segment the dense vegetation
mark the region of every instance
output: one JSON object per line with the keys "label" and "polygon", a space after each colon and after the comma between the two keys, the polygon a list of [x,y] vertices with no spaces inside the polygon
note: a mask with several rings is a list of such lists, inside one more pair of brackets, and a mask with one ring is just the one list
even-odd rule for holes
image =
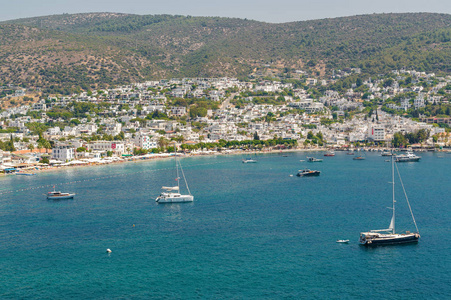
{"label": "dense vegetation", "polygon": [[430,133],[429,130],[423,129],[421,129],[411,133],[404,133],[404,134],[400,132],[394,134],[394,136],[392,142],[395,147],[407,147],[408,145],[425,142],[429,136]]}
{"label": "dense vegetation", "polygon": [[264,75],[288,74],[295,69],[303,69],[316,76],[331,74],[333,70],[359,66],[365,74],[384,73],[392,69],[413,68],[419,71],[432,71],[438,73],[451,73],[451,16],[444,14],[417,13],[413,14],[378,14],[340,18],[278,24],[271,24],[241,19],[160,15],[143,16],[111,13],[92,13],[31,18],[0,23],[0,85],[7,84],[21,85],[28,88],[39,87],[45,92],[67,94],[78,91],[152,79],[175,77],[197,77],[246,76],[252,73]]}

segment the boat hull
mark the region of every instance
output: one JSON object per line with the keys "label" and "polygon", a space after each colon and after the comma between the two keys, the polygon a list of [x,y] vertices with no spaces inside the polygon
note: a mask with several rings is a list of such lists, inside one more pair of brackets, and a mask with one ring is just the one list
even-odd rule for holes
{"label": "boat hull", "polygon": [[156,202],[160,204],[167,203],[180,203],[189,202],[193,202],[194,198],[193,196],[189,195],[181,195],[183,196],[175,197],[158,197],[156,198]]}
{"label": "boat hull", "polygon": [[398,162],[417,162],[421,159],[419,158],[396,158],[395,161]]}
{"label": "boat hull", "polygon": [[320,174],[320,173],[318,170],[317,172],[303,173],[297,173],[297,176],[300,177],[312,177],[319,176]]}
{"label": "boat hull", "polygon": [[319,159],[312,157],[307,157],[307,161],[310,162],[322,162],[323,160],[324,159]]}
{"label": "boat hull", "polygon": [[69,199],[73,199],[75,195],[76,194],[69,194],[69,195],[53,196],[47,196],[47,199],[50,200],[56,200]]}
{"label": "boat hull", "polygon": [[403,244],[412,243],[416,243],[419,241],[420,235],[418,234],[406,234],[402,235],[397,235],[393,237],[384,237],[376,238],[369,240],[360,241],[360,244],[364,246],[372,247],[377,246],[392,245]]}

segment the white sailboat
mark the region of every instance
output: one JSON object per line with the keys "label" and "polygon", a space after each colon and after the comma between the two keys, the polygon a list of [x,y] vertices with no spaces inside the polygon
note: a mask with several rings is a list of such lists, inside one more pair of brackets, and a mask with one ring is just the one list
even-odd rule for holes
{"label": "white sailboat", "polygon": [[[180,161],[177,160],[177,155],[176,148],[174,145],[175,149],[175,156],[176,174],[176,178],[177,186],[169,186],[171,187],[163,186],[162,189],[163,190],[161,193],[156,199],[156,203],[175,203],[192,202],[195,198],[191,195],[184,173]],[[188,194],[184,195],[180,193],[180,172],[185,183]]]}
{"label": "white sailboat", "polygon": [[418,242],[420,236],[418,228],[409,202],[398,170],[397,171],[405,196],[413,221],[415,225],[416,231],[415,233],[411,233],[409,230],[404,233],[396,233],[395,230],[395,186],[394,174],[395,162],[392,156],[392,192],[393,196],[392,205],[392,216],[390,224],[388,229],[374,230],[367,232],[361,232],[359,241],[361,245],[369,246],[388,245],[400,244],[409,243],[413,243]]}

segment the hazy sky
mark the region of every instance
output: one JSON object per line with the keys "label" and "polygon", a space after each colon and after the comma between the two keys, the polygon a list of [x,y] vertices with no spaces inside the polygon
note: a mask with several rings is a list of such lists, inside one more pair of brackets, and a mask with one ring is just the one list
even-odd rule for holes
{"label": "hazy sky", "polygon": [[246,18],[261,21],[276,23],[348,16],[363,14],[399,12],[434,12],[451,14],[451,0],[317,0],[178,0],[51,0],[0,0],[0,21],[21,18],[67,13],[100,12],[118,12],[138,14],[172,14],[198,16],[212,16]]}

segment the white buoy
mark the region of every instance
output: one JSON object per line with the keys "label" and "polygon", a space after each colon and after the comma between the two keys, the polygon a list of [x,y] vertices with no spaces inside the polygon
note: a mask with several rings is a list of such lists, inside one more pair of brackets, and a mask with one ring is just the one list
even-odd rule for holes
{"label": "white buoy", "polygon": [[293,177],[293,175],[291,174],[288,176]]}
{"label": "white buoy", "polygon": [[112,250],[108,248],[106,251],[107,253],[111,253],[112,251]]}

